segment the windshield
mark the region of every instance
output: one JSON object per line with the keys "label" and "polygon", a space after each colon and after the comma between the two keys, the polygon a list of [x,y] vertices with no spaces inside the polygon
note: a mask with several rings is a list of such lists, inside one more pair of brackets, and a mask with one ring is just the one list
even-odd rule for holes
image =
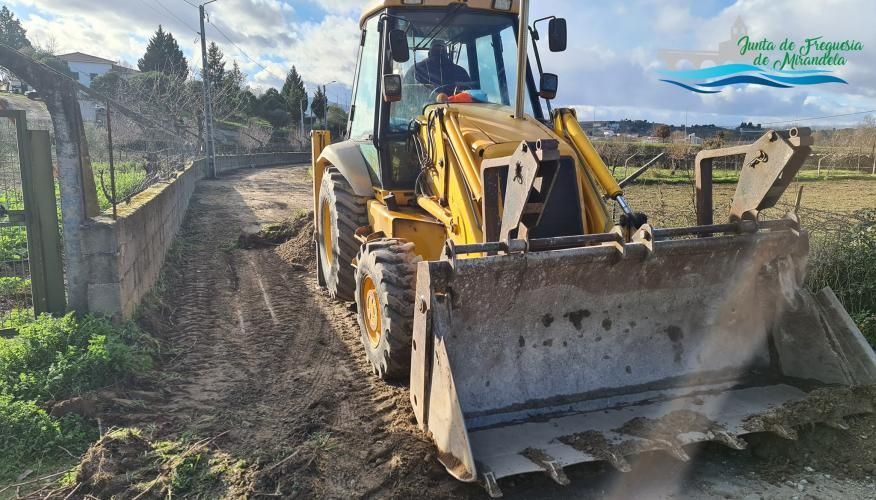
{"label": "windshield", "polygon": [[[410,59],[404,63],[392,62],[392,73],[400,75],[403,83],[402,100],[391,105],[389,127],[391,132],[406,131],[411,120],[423,113],[424,106],[434,103],[446,96],[453,102],[491,103],[511,106],[515,102],[516,56],[515,16],[475,12],[461,7],[442,10],[410,10],[393,12],[391,18],[395,28],[407,31]],[[527,98],[527,111],[531,113],[531,106]]]}

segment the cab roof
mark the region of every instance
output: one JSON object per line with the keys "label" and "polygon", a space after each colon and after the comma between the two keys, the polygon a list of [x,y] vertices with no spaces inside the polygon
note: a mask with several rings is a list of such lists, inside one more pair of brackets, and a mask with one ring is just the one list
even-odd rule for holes
{"label": "cab roof", "polygon": [[418,4],[406,4],[401,0],[375,0],[364,11],[360,19],[360,29],[364,27],[365,21],[376,13],[386,8],[393,7],[400,7],[410,9],[444,7],[456,4],[462,3],[466,4],[469,8],[483,10],[490,10],[503,13],[519,13],[520,4],[519,0],[512,0],[510,10],[502,10],[493,8],[494,0],[423,0]]}

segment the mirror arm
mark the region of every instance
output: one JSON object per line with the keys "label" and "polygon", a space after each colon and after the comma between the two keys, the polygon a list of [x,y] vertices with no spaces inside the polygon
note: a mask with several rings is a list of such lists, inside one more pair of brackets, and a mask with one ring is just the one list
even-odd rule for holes
{"label": "mirror arm", "polygon": [[[537,38],[535,26],[537,22],[553,18],[556,16],[549,16],[535,21],[532,26],[528,28],[531,34],[531,41],[533,49],[540,80],[543,73],[543,67],[537,43]],[[544,99],[547,107],[548,115],[549,117],[552,113],[552,107],[550,100]]]}

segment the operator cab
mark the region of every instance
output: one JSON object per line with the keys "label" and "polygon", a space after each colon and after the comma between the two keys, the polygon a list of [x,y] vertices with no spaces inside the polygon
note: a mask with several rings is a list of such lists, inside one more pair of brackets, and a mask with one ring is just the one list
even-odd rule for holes
{"label": "operator cab", "polygon": [[[443,7],[385,8],[374,12],[364,21],[348,138],[357,142],[368,166],[373,185],[386,190],[411,190],[421,170],[412,139],[414,121],[428,105],[443,102],[513,106],[515,102],[518,16],[511,12],[471,8],[462,2]],[[525,110],[528,115],[544,122],[545,116],[531,69],[527,63]]]}

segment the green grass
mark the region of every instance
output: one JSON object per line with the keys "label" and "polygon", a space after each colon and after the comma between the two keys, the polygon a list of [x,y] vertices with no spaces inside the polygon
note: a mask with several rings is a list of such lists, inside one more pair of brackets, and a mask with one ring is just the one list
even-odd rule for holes
{"label": "green grass", "polygon": [[[115,166],[116,198],[120,203],[137,192],[135,191],[145,178],[146,174],[141,164],[133,162],[121,162]],[[111,184],[108,163],[95,162],[92,164],[97,190],[98,203],[101,210],[108,210],[112,205],[110,197],[111,191]],[[101,175],[103,179],[103,188],[101,184]],[[103,191],[105,186],[106,192]]]}
{"label": "green grass", "polygon": [[31,280],[27,278],[12,276],[14,277],[0,277],[0,301],[5,300],[11,300],[16,299],[30,292],[31,288]]}
{"label": "green grass", "polygon": [[113,429],[94,443],[77,467],[59,481],[60,486],[70,488],[78,483],[81,487],[78,492],[100,498],[132,498],[136,497],[157,498],[245,498],[250,496],[254,469],[245,461],[211,446],[211,438],[196,440],[187,434],[177,439],[152,440],[151,434],[137,428]]}
{"label": "green grass", "polygon": [[4,228],[0,231],[0,261],[16,261],[28,258],[27,234],[25,228],[20,226]]}
{"label": "green grass", "polygon": [[[634,182],[645,185],[650,184],[690,184],[693,180],[694,172],[679,168],[674,171],[664,168],[651,168]],[[822,170],[820,175],[814,170],[801,170],[795,178],[796,181],[803,182],[831,180],[865,180],[876,181],[876,176],[854,170]],[[713,184],[729,184],[736,183],[739,177],[738,172],[733,170],[717,169],[713,171]],[[617,180],[621,180],[635,171],[635,167],[628,167],[625,174],[623,166],[615,167],[614,174]]]}
{"label": "green grass", "polygon": [[52,402],[63,401],[98,389],[129,380],[134,376],[151,368],[154,343],[131,323],[116,325],[106,319],[89,316],[78,318],[71,313],[59,319],[46,315],[34,319],[28,312],[18,311],[10,316],[9,321],[19,334],[11,339],[0,338],[0,482],[7,482],[36,462],[52,462],[69,458],[66,450],[81,453],[98,434],[95,423],[73,414],[58,418],[49,414]]}

